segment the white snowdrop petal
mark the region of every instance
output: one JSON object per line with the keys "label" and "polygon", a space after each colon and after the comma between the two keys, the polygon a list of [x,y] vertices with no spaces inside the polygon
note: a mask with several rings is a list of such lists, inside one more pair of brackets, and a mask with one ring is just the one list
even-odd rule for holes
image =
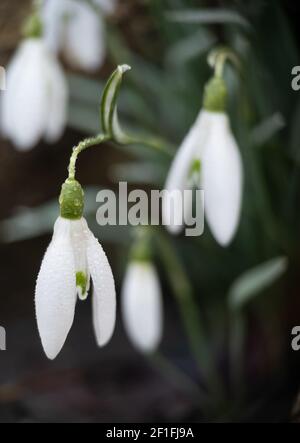
{"label": "white snowdrop petal", "polygon": [[133,262],[129,265],[123,286],[122,293],[122,311],[125,328],[132,342],[139,351],[146,352],[151,352],[155,351],[161,341],[162,333],[162,297],[161,290],[157,273],[154,267],[148,263]]}
{"label": "white snowdrop petal", "polygon": [[60,50],[62,42],[62,38],[65,16],[67,15],[70,4],[69,0],[47,0],[43,2],[42,15],[44,26],[44,36],[43,36],[46,46],[56,55]]}
{"label": "white snowdrop petal", "polygon": [[205,196],[205,215],[211,230],[215,238],[223,247],[230,243],[236,232],[238,225],[240,216],[243,182],[243,170],[242,163],[238,147],[231,132],[228,116],[224,114],[212,114],[212,122],[207,143],[203,157],[203,180]]}
{"label": "white snowdrop petal", "polygon": [[84,300],[87,298],[90,285],[90,276],[88,268],[87,258],[86,254],[87,246],[87,239],[89,231],[87,223],[85,219],[81,218],[80,220],[75,220],[70,222],[71,226],[71,239],[74,256],[75,264],[75,269],[76,273],[82,273],[86,276],[87,280],[87,284],[85,293],[84,294],[81,287],[77,285],[77,292],[79,299]]}
{"label": "white snowdrop petal", "polygon": [[22,75],[24,63],[26,61],[26,57],[28,46],[27,44],[22,44],[14,56],[9,65],[7,69],[6,76],[6,90],[4,94],[1,94],[1,129],[4,135],[9,137],[13,134],[12,117],[12,111],[13,107],[12,104],[15,103],[14,95],[19,81]]}
{"label": "white snowdrop petal", "polygon": [[[31,63],[35,68],[34,78],[37,71],[40,72],[39,68],[41,57],[41,48],[39,43],[29,38],[22,43],[11,61],[7,70],[7,88],[2,101],[1,118],[1,122],[2,129],[5,135],[12,139],[17,147],[23,150],[30,149],[40,135],[40,131],[39,127],[36,128],[32,122],[28,120],[28,110],[30,115],[32,111],[30,108],[33,101],[26,102],[28,99],[31,100],[31,93],[33,88]],[[24,131],[24,121],[30,125]],[[24,120],[21,114],[23,110],[24,115]]]}
{"label": "white snowdrop petal", "polygon": [[68,86],[63,72],[59,64],[53,56],[50,53],[47,62],[47,72],[44,74],[47,75],[47,86],[49,106],[46,132],[45,137],[46,141],[50,143],[55,143],[61,136],[66,125],[67,118],[68,96]]}
{"label": "white snowdrop petal", "polygon": [[67,88],[63,73],[58,64],[41,39],[28,39],[23,42],[8,69],[7,90],[1,102],[1,124],[4,134],[11,138],[16,147],[21,150],[28,150],[38,143],[45,133],[47,141],[56,141],[63,131],[66,122],[67,102]]}
{"label": "white snowdrop petal", "polygon": [[117,0],[95,0],[95,3],[98,4],[98,5],[104,13],[108,14],[112,14],[116,9],[117,5]]}
{"label": "white snowdrop petal", "polygon": [[[183,212],[183,207],[181,203],[182,194],[184,190],[190,189],[189,182],[189,173],[194,159],[201,159],[203,147],[204,146],[210,123],[210,115],[205,111],[201,111],[196,121],[185,138],[176,155],[169,172],[165,186],[165,190],[169,192],[173,192],[175,214],[170,212],[171,208],[166,198],[163,199],[163,220],[170,232],[174,234],[180,233],[184,224],[179,223],[180,220],[184,221]],[[186,207],[184,211],[188,211]]]}
{"label": "white snowdrop petal", "polygon": [[45,47],[42,41],[38,39],[29,39],[24,44],[23,50],[26,51],[22,59],[22,71],[20,76],[12,86],[16,89],[13,95],[13,100],[10,104],[11,110],[11,115],[10,113],[12,131],[11,136],[16,147],[22,150],[28,150],[38,143],[46,129],[48,113],[48,98],[45,80]]}
{"label": "white snowdrop petal", "polygon": [[24,61],[23,71],[15,92],[15,102],[12,104],[13,108],[13,141],[18,148],[26,150],[31,148],[37,144],[41,139],[46,128],[48,115],[48,95],[45,72],[46,49],[41,41],[36,39],[28,42],[31,46],[30,53]]}
{"label": "white snowdrop petal", "polygon": [[94,288],[92,299],[93,299],[93,322],[98,345],[101,347],[107,344],[113,333],[115,325],[116,315],[116,297],[114,280],[111,268],[107,258],[101,246],[98,241],[91,232],[89,232],[87,242],[87,256],[89,272],[90,272]]}
{"label": "white snowdrop petal", "polygon": [[37,323],[44,350],[49,359],[55,359],[61,350],[66,340],[68,334],[73,323],[76,303],[76,289],[74,257],[71,243],[70,228],[70,221],[59,218],[55,226],[53,239],[44,257],[37,281],[35,299]]}
{"label": "white snowdrop petal", "polygon": [[67,58],[73,65],[88,71],[95,71],[103,64],[105,57],[106,51],[104,25],[103,21],[99,15],[88,5],[80,2],[75,2],[64,30],[64,51]]}

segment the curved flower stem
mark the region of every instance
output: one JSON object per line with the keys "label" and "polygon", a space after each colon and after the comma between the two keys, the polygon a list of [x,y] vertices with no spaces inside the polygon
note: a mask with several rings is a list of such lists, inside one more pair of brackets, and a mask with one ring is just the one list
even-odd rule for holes
{"label": "curved flower stem", "polygon": [[224,47],[226,48],[219,48],[215,50],[214,50],[209,54],[208,61],[212,68],[214,68],[215,72],[215,76],[219,78],[223,78],[225,65],[226,65],[227,61],[230,61],[237,69],[239,72],[241,69],[241,64],[239,59],[233,51],[229,48]]}
{"label": "curved flower stem", "polygon": [[134,145],[140,144],[151,149],[162,152],[163,153],[172,158],[175,154],[175,150],[167,143],[160,139],[148,136],[141,135],[137,136],[130,135],[126,135],[126,143],[124,144],[136,144]]}
{"label": "curved flower stem", "polygon": [[165,146],[164,142],[154,138],[141,136],[137,137],[133,136],[126,136],[126,142],[124,139],[124,143],[120,143],[120,141],[116,140],[109,135],[101,133],[94,137],[88,138],[79,143],[73,150],[68,168],[69,174],[68,178],[71,180],[75,180],[76,170],[76,165],[77,159],[80,153],[85,150],[89,148],[109,141],[114,142],[118,144],[141,144],[147,147],[163,152],[169,156],[173,158],[174,152],[170,147]]}
{"label": "curved flower stem", "polygon": [[223,53],[224,54],[220,54],[217,58],[215,66],[215,76],[221,78],[223,78],[225,63],[226,65],[226,60],[227,58],[225,54]]}
{"label": "curved flower stem", "polygon": [[90,147],[94,146],[99,145],[102,143],[110,140],[109,136],[102,134],[98,134],[100,135],[86,139],[81,142],[75,147],[74,146],[73,152],[70,159],[69,168],[68,167],[69,174],[68,178],[71,180],[75,180],[76,170],[76,165],[77,159],[80,153]]}
{"label": "curved flower stem", "polygon": [[171,144],[159,138],[152,137],[148,135],[138,135],[128,134],[122,133],[121,137],[118,137],[113,134],[111,137],[111,140],[120,145],[142,145],[146,147],[155,151],[158,151],[170,158],[173,158],[175,154],[175,149],[171,145]]}

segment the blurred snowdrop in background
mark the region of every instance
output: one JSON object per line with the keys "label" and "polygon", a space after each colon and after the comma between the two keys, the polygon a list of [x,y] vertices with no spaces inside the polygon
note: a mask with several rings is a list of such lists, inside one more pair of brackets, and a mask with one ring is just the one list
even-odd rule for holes
{"label": "blurred snowdrop in background", "polygon": [[61,52],[69,63],[74,67],[87,71],[94,71],[100,68],[104,62],[106,55],[105,15],[113,13],[116,3],[115,1],[101,0],[94,0],[94,2],[87,2],[83,0],[46,0],[43,10],[43,15],[45,26],[45,39],[49,47],[57,54]]}
{"label": "blurred snowdrop in background", "polygon": [[61,136],[65,128],[67,117],[68,89],[63,70],[56,58],[47,47],[43,38],[43,27],[41,13],[41,2],[34,0],[32,11],[25,23],[23,31],[24,39],[8,66],[7,71],[7,89],[1,101],[1,127],[3,135],[12,141],[17,149],[25,151],[30,149],[43,139],[49,143],[55,143]]}
{"label": "blurred snowdrop in background", "polygon": [[154,352],[157,348],[161,340],[162,334],[162,296],[158,274],[156,270],[150,261],[141,261],[133,260],[128,267],[123,285],[122,294],[122,309],[124,325],[128,335],[135,347],[142,352]]}
{"label": "blurred snowdrop in background", "polygon": [[11,140],[18,150],[27,150],[32,148],[43,138],[50,143],[56,142],[61,136],[66,124],[68,90],[63,71],[55,57],[49,51],[41,38],[30,38],[23,41],[8,67],[7,72],[7,89],[1,101],[1,127],[4,135]]}
{"label": "blurred snowdrop in background", "polygon": [[193,200],[190,198],[183,203],[176,201],[176,196],[181,196],[183,191],[194,188],[203,188],[205,195],[205,216],[213,235],[220,245],[227,246],[232,240],[238,228],[240,218],[243,184],[243,167],[240,152],[231,130],[228,116],[225,111],[226,107],[227,88],[222,78],[214,77],[206,86],[204,96],[204,105],[194,124],[181,145],[168,173],[165,189],[174,194],[175,201],[173,206],[175,210],[184,212],[184,218],[178,214],[174,214],[174,224],[168,224],[171,219],[170,208],[166,197],[163,201],[163,216],[169,231],[175,234],[179,233],[183,228],[176,221],[181,220],[189,220],[193,211]]}
{"label": "blurred snowdrop in background", "polygon": [[106,45],[104,17],[114,12],[117,1],[97,0],[90,2],[83,0],[45,0],[33,2],[33,8],[24,28],[25,37],[7,69],[7,90],[1,101],[1,127],[3,135],[12,141],[16,148],[23,151],[31,149],[42,139],[49,143],[56,143],[63,134],[68,119],[68,101],[69,95],[68,84],[58,58],[62,52],[66,60],[75,68],[87,71],[94,71],[101,67],[106,57]]}
{"label": "blurred snowdrop in background", "polygon": [[[203,145],[205,142],[210,121],[210,114],[201,110],[194,124],[186,136],[181,144],[169,170],[165,186],[165,189],[173,194],[174,199],[174,211],[191,213],[192,209],[192,201],[189,199],[183,206],[181,202],[177,200],[185,190],[194,188],[193,186],[201,187],[200,173],[201,171],[201,156],[203,152]],[[172,223],[172,216],[170,212],[171,207],[168,203],[166,196],[163,201],[163,218],[168,230],[175,235],[182,231],[183,226],[175,222],[181,220],[187,220],[187,218],[183,218],[183,214],[175,213],[173,219],[174,223]],[[197,182],[194,181],[195,177]]]}

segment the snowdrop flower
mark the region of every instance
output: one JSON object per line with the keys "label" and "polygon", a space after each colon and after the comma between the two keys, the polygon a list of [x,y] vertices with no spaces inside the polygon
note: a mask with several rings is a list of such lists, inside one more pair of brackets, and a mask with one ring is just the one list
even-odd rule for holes
{"label": "snowdrop flower", "polygon": [[89,229],[86,221],[83,217],[83,191],[78,181],[69,179],[63,186],[60,200],[61,214],[55,224],[53,238],[43,260],[37,281],[35,299],[37,323],[43,347],[48,358],[54,360],[61,350],[64,344],[73,323],[77,297],[82,301],[87,298],[90,287],[90,279],[92,279],[94,288],[93,299],[93,322],[96,338],[99,346],[104,346],[110,339],[114,330],[116,311],[116,301],[114,280],[108,260],[100,244]]}
{"label": "snowdrop flower", "polygon": [[1,126],[3,135],[10,139],[19,150],[27,150],[33,147],[43,138],[50,143],[56,142],[62,134],[66,123],[67,105],[67,87],[63,72],[56,59],[48,50],[41,38],[27,38],[22,43],[7,70],[7,89],[1,101]]}
{"label": "snowdrop flower", "polygon": [[113,12],[117,2],[110,0],[95,0],[95,4],[100,7],[98,11],[85,1],[71,0],[47,0],[44,9],[45,39],[51,50],[57,52],[62,51],[69,62],[76,67],[88,71],[94,71],[101,67],[104,62],[106,54],[106,46],[104,14],[109,14]]}
{"label": "snowdrop flower", "polygon": [[[238,147],[231,130],[228,116],[225,111],[227,91],[224,81],[221,77],[214,77],[208,84],[205,91],[204,108],[200,113],[196,121],[180,147],[171,167],[166,183],[165,189],[170,192],[178,191],[182,192],[195,186],[204,189],[205,197],[205,215],[212,233],[220,245],[225,246],[231,242],[236,232],[239,222],[241,206],[243,182],[243,170],[241,158]],[[192,210],[192,201],[188,200],[184,205],[175,204],[174,208],[178,212],[173,219],[186,220]],[[163,217],[170,232],[174,234],[179,233],[183,225],[179,223],[168,224],[170,220],[169,205],[163,204]],[[176,192],[174,195],[176,204]]]}
{"label": "snowdrop flower", "polygon": [[133,260],[129,266],[125,278],[122,291],[122,311],[125,328],[132,342],[138,350],[146,353],[155,351],[161,341],[162,333],[162,295],[158,275],[153,265],[148,261],[143,261]]}

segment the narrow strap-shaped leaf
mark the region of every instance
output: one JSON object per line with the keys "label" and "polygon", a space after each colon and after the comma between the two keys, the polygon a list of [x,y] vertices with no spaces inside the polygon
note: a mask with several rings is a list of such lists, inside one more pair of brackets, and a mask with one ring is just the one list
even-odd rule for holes
{"label": "narrow strap-shaped leaf", "polygon": [[108,135],[116,141],[122,144],[127,142],[127,136],[123,132],[120,127],[118,119],[117,110],[117,101],[120,88],[122,80],[124,73],[131,69],[128,65],[120,65],[114,72],[111,76],[104,90],[101,103],[101,120],[103,132]]}
{"label": "narrow strap-shaped leaf", "polygon": [[231,309],[241,309],[244,305],[261,292],[266,289],[282,276],[287,269],[288,263],[286,257],[277,257],[258,266],[252,269],[247,271],[238,278],[232,286],[229,293],[229,305]]}
{"label": "narrow strap-shaped leaf", "polygon": [[199,9],[189,9],[178,11],[180,10],[171,11],[167,12],[167,18],[171,21],[183,23],[200,24],[204,25],[219,24],[231,24],[238,25],[246,29],[252,28],[251,27],[250,23],[241,15],[237,12],[233,10],[229,9],[210,9],[203,8]]}
{"label": "narrow strap-shaped leaf", "polygon": [[271,116],[267,118],[254,128],[252,132],[252,141],[255,146],[262,146],[267,143],[285,127],[286,123],[284,118],[282,114],[277,112]]}

